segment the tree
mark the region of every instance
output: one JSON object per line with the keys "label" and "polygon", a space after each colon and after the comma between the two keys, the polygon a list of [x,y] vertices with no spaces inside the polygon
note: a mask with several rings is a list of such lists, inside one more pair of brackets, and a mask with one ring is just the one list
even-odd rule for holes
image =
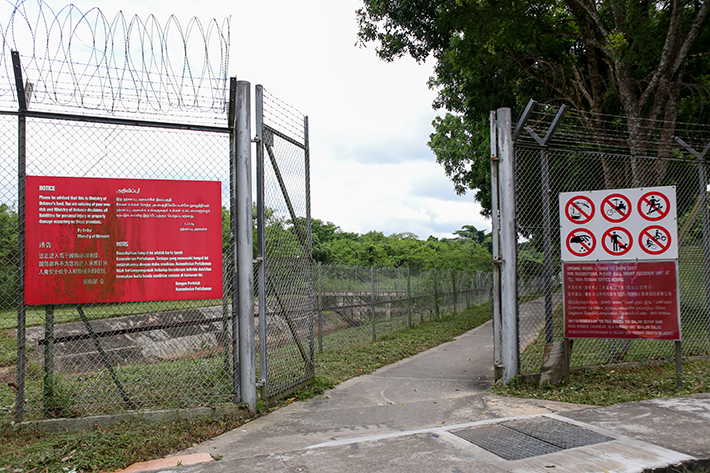
{"label": "tree", "polygon": [[[378,56],[388,61],[407,54],[420,62],[432,55],[437,64],[429,85],[439,90],[434,106],[455,112],[436,122],[430,145],[460,193],[467,187],[482,190],[477,197],[487,207],[486,193],[481,181],[482,164],[488,157],[485,140],[489,110],[504,106],[519,110],[530,98],[555,104],[566,103],[577,109],[598,142],[603,142],[613,126],[593,118],[599,113],[624,115],[628,149],[632,157],[629,170],[606,158],[602,162],[606,186],[619,187],[628,172],[631,176],[630,186],[658,185],[667,172],[676,122],[680,114],[685,121],[697,120],[707,114],[709,102],[706,85],[710,74],[710,33],[704,28],[710,8],[710,0],[635,1],[619,0],[363,0],[364,6],[357,12],[360,44],[376,43]],[[458,153],[449,142],[465,144]],[[655,155],[658,160],[642,160],[635,157]],[[660,143],[654,150],[649,146],[652,142]]]}
{"label": "tree", "polygon": [[19,259],[18,238],[18,215],[16,211],[6,204],[0,204],[0,308],[6,309],[15,306],[19,301],[19,296],[18,271],[17,267]]}

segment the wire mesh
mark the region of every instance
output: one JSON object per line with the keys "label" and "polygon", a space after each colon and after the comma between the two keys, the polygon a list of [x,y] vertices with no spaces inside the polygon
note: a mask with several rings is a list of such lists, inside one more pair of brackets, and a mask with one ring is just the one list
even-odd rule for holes
{"label": "wire mesh", "polygon": [[[517,223],[519,235],[518,251],[520,372],[535,372],[540,371],[545,343],[545,279],[544,265],[545,249],[542,212],[543,192],[550,192],[551,237],[549,243],[552,265],[551,290],[553,303],[552,320],[553,341],[561,341],[564,336],[559,206],[556,197],[559,193],[635,187],[638,182],[638,169],[647,170],[643,175],[647,183],[653,175],[652,186],[676,186],[679,245],[679,289],[683,356],[708,354],[710,350],[708,308],[707,304],[703,242],[703,229],[699,212],[703,194],[699,179],[699,163],[682,148],[674,146],[674,157],[660,164],[658,159],[629,156],[623,127],[612,127],[618,134],[609,133],[600,144],[573,111],[559,126],[560,134],[554,136],[549,147],[539,147],[524,130],[516,143],[516,165]],[[653,340],[576,339],[570,365],[576,367],[655,359],[673,359],[675,351],[674,342]],[[706,127],[680,124],[677,133],[689,133],[687,141],[701,151],[710,139]],[[544,136],[557,110],[545,108],[532,116],[531,126],[539,136]],[[548,162],[549,189],[543,189],[542,159]],[[651,151],[657,150],[657,145],[648,145]]]}
{"label": "wire mesh", "polygon": [[266,346],[260,350],[265,359],[259,370],[267,370],[259,375],[265,381],[265,396],[270,399],[283,394],[314,377],[314,328],[315,318],[313,292],[310,223],[310,200],[308,184],[308,165],[307,118],[297,111],[264,90],[263,97],[263,143],[265,155],[264,178],[264,230],[265,234],[264,267],[265,319]]}
{"label": "wire mesh", "polygon": [[[24,386],[16,384],[18,309],[21,303],[18,280],[17,150],[8,148],[7,143],[16,143],[18,117],[2,116],[0,130],[6,138],[2,149],[3,169],[0,184],[2,278],[0,282],[0,371],[3,383],[0,387],[0,415],[4,420],[13,413],[17,389],[24,388],[23,420],[53,417],[73,417],[120,412],[129,409],[156,409],[181,408],[232,401],[233,391],[230,353],[232,345],[229,299],[142,302],[96,303],[24,307],[26,323]],[[229,134],[34,118],[27,118],[26,170],[28,175],[166,180],[178,194],[182,180],[222,181],[222,206],[229,203]],[[231,293],[232,275],[224,275],[225,296]],[[223,247],[225,260],[229,260],[229,244]]]}
{"label": "wire mesh", "polygon": [[73,4],[56,10],[42,0],[24,0],[16,2],[6,2],[0,6],[0,36],[2,40],[0,57],[0,107],[14,109],[17,103],[13,66],[9,50],[18,51],[22,60],[23,76],[33,86],[32,103],[35,110],[66,112],[70,108],[81,114],[94,113],[130,117],[137,113],[157,115],[180,123],[224,121],[226,117],[227,83],[230,31],[229,18],[220,24],[215,20],[203,23],[195,17],[182,25],[175,16],[170,16],[165,23],[160,23],[155,16],[127,18],[119,11],[114,18],[108,18],[96,7],[83,12]]}
{"label": "wire mesh", "polygon": [[399,329],[413,327],[490,301],[492,280],[490,274],[479,271],[474,273],[454,270],[442,270],[422,271],[416,268],[383,268],[318,264],[314,270],[314,285],[318,317],[317,332],[319,352],[340,352],[375,341],[378,337],[395,332]]}

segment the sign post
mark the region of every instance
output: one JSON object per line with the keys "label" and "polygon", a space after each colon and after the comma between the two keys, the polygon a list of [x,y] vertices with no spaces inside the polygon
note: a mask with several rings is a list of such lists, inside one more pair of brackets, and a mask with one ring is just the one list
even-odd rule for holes
{"label": "sign post", "polygon": [[678,244],[675,187],[657,187],[563,193],[559,197],[561,224],[564,300],[565,338],[646,339],[677,341],[677,352],[681,340],[680,307],[678,288]]}

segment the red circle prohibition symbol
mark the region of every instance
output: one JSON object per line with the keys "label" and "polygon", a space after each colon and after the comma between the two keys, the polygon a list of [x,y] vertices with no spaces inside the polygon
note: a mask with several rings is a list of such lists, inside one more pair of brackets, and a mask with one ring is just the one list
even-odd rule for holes
{"label": "red circle prohibition symbol", "polygon": [[639,199],[637,207],[639,213],[645,220],[654,221],[660,220],[667,216],[670,210],[670,203],[668,198],[664,193],[652,191],[645,194]]}
{"label": "red circle prohibition symbol", "polygon": [[595,207],[591,199],[585,196],[576,196],[568,201],[565,208],[565,213],[568,220],[576,224],[583,224],[588,222],[594,217]]}
{"label": "red circle prohibition symbol", "polygon": [[626,196],[622,194],[612,194],[604,198],[600,206],[600,211],[603,217],[608,221],[614,223],[622,222],[628,218],[632,211],[632,205],[630,199]]}
{"label": "red circle prohibition symbol", "polygon": [[671,233],[665,228],[657,225],[653,225],[643,229],[639,236],[639,244],[643,251],[651,255],[659,255],[667,251],[671,245]]}
{"label": "red circle prohibition symbol", "polygon": [[633,245],[633,239],[630,232],[626,228],[620,227],[614,227],[607,230],[602,237],[602,246],[607,253],[613,256],[621,256],[629,252]]}
{"label": "red circle prohibition symbol", "polygon": [[570,232],[566,240],[566,246],[570,253],[579,257],[587,256],[593,252],[596,246],[596,239],[593,233],[586,229],[578,229]]}

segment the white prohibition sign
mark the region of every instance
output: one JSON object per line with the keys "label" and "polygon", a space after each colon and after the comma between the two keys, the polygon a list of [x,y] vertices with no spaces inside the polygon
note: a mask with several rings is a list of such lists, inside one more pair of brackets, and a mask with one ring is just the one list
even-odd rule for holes
{"label": "white prohibition sign", "polygon": [[621,256],[629,252],[633,244],[633,238],[630,232],[626,228],[620,227],[614,227],[607,230],[602,237],[602,246],[607,253],[613,256]]}
{"label": "white prohibition sign", "polygon": [[614,223],[622,222],[628,218],[632,211],[632,205],[630,200],[627,196],[617,193],[616,194],[612,194],[604,198],[600,206],[600,212],[607,221]]}
{"label": "white prohibition sign", "polygon": [[662,219],[668,215],[670,210],[670,202],[668,197],[661,192],[653,191],[645,194],[638,200],[638,212],[645,220],[652,221],[657,221]]}
{"label": "white prohibition sign", "polygon": [[594,217],[595,207],[591,199],[585,196],[576,196],[568,201],[565,207],[565,213],[568,220],[573,223],[578,224],[583,224],[588,222]]}
{"label": "white prohibition sign", "polygon": [[667,251],[671,245],[671,235],[669,230],[663,227],[657,225],[653,225],[644,229],[639,236],[639,243],[644,252],[653,255],[659,255]]}
{"label": "white prohibition sign", "polygon": [[586,229],[575,229],[567,236],[566,243],[567,248],[573,256],[581,257],[585,256],[593,252],[596,246],[596,239],[593,233]]}

